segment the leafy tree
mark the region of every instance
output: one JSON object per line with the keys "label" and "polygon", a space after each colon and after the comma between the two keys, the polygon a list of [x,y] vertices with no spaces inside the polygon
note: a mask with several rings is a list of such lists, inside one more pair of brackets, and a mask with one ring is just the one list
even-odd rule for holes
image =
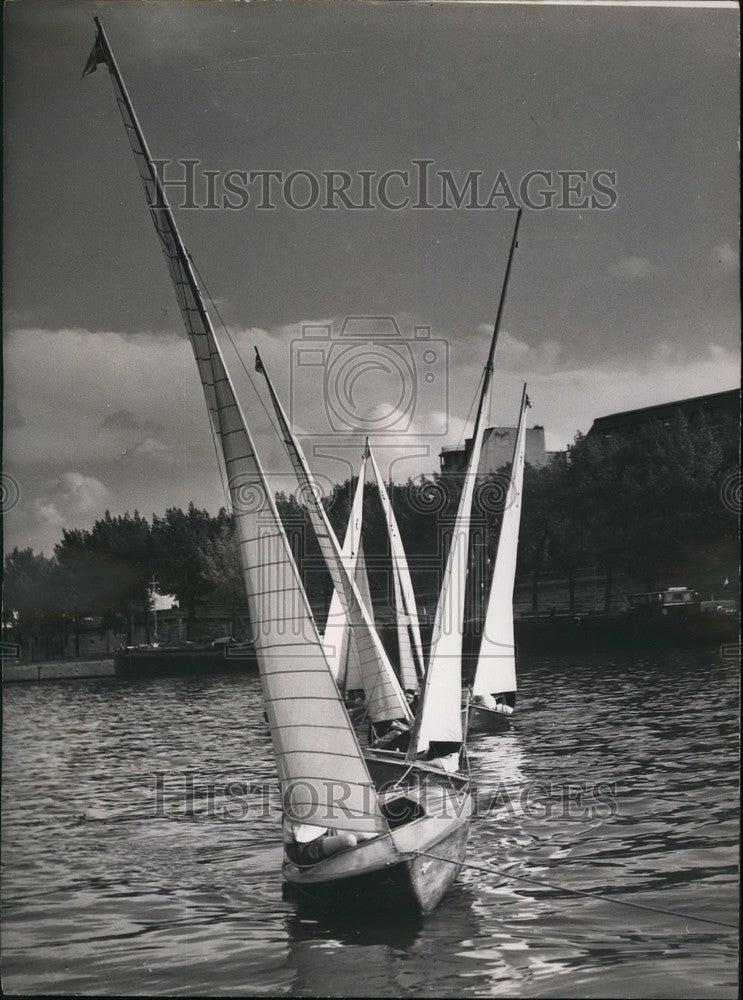
{"label": "leafy tree", "polygon": [[197,556],[201,563],[204,582],[210,598],[213,602],[231,610],[232,619],[231,634],[235,637],[237,629],[236,620],[238,612],[245,610],[246,598],[243,579],[238,556],[234,523],[229,514],[223,508],[217,517],[210,536],[203,541],[197,551]]}
{"label": "leafy tree", "polygon": [[47,655],[53,638],[64,633],[65,597],[65,588],[60,567],[56,560],[34,553],[31,548],[20,549],[16,547],[5,557],[3,573],[3,621],[11,627],[19,644],[26,645],[30,642],[43,641]]}
{"label": "leafy tree", "polygon": [[55,548],[56,558],[64,570],[69,589],[69,600],[74,618],[97,615],[110,618],[118,614],[125,618],[127,629],[127,642],[131,642],[132,623],[135,615],[142,615],[148,628],[149,583],[154,567],[154,549],[150,524],[135,510],[133,515],[128,514],[113,516],[107,511],[102,519],[97,520],[90,531],[64,529],[62,541]]}
{"label": "leafy tree", "polygon": [[186,512],[179,508],[168,508],[162,517],[153,515],[152,536],[153,559],[161,589],[176,596],[180,605],[186,611],[188,636],[193,634],[196,610],[211,594],[212,584],[203,553],[210,548],[213,539],[222,529],[217,527],[218,520],[211,517],[206,510],[199,510],[191,501]]}

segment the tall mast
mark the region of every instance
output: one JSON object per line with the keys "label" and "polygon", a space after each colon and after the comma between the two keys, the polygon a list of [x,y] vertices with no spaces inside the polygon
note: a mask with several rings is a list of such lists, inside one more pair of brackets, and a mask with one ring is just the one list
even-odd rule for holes
{"label": "tall mast", "polygon": [[473,437],[434,622],[432,643],[421,695],[421,699],[407,757],[412,760],[432,742],[461,743],[463,738],[460,706],[461,692],[461,669],[471,509],[482,446],[484,409],[491,389],[495,355],[522,209],[518,209],[516,218],[492,336],[483,376],[483,381],[473,431]]}
{"label": "tall mast", "polygon": [[[368,769],[335,683],[278,511],[225,365],[192,268],[158,178],[149,151],[100,21],[96,19],[97,37],[83,75],[104,63],[109,67],[119,108],[146,195],[150,214],[168,264],[179,305],[196,361],[206,401],[217,432],[229,481],[242,573],[247,595],[252,631],[282,793],[282,805],[287,818],[296,823],[317,822],[324,827],[347,831],[380,833],[388,831]],[[318,730],[333,731],[332,745],[318,741]],[[350,794],[340,803],[336,792],[340,781]]]}
{"label": "tall mast", "polygon": [[[115,94],[130,144],[143,185],[157,234],[162,244],[176,289],[176,293],[187,327],[189,322],[186,314],[195,311],[201,324],[214,338],[216,351],[221,355],[198,281],[174,219],[146,140],[121,73],[100,19],[95,15],[94,20],[97,29],[96,42],[83,72],[83,76],[95,71],[97,65],[104,62],[113,78]],[[213,401],[206,400],[212,420],[218,422],[219,417]],[[184,301],[185,294],[184,279],[192,298],[191,302]],[[177,258],[178,269],[174,272],[174,254]]]}

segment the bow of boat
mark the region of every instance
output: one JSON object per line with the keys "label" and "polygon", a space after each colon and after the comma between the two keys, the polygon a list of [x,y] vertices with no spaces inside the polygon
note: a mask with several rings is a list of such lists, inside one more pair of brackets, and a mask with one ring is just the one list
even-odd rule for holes
{"label": "bow of boat", "polygon": [[[304,866],[286,858],[283,868],[284,877],[296,897],[333,905],[354,903],[370,907],[392,906],[426,914],[436,907],[455,879],[464,861],[472,809],[469,780],[463,775],[447,775],[432,768],[404,766],[404,761],[377,759],[384,756],[375,754],[369,761],[370,769],[388,778],[380,788],[380,798],[391,825],[390,832],[365,841],[315,864]],[[406,819],[411,813],[418,818]]]}

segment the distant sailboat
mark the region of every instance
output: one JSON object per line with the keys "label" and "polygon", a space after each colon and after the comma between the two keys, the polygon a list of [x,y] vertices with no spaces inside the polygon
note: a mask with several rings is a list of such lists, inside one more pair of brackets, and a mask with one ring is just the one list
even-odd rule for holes
{"label": "distant sailboat", "polygon": [[[367,439],[363,454],[342,551],[349,573],[354,579],[373,623],[374,615],[362,540],[363,517],[367,464],[371,467],[383,511],[390,549],[398,655],[397,668],[398,678],[408,701],[412,701],[417,693],[425,670],[419,621],[411,577],[397,522],[386,487]],[[335,588],[330,604],[324,638],[331,662],[338,664],[334,671],[341,689],[347,696],[349,704],[358,705],[358,692],[364,688],[355,642],[351,638],[351,630],[343,610],[340,592]]]}
{"label": "distant sailboat", "polygon": [[[363,679],[356,641],[352,641],[351,630],[343,608],[339,591],[334,589],[328,612],[323,640],[334,675],[349,704],[358,704],[364,694]],[[357,587],[373,624],[374,619],[368,578],[361,539],[367,456],[366,449],[363,455],[342,551],[342,557]]]}
{"label": "distant sailboat", "polygon": [[369,457],[385,519],[392,563],[396,629],[397,633],[400,680],[406,692],[418,693],[425,671],[425,666],[418,611],[410,572],[398,525],[386,486],[373,453],[369,447]]}
{"label": "distant sailboat", "polygon": [[408,727],[413,720],[410,708],[377,631],[370,613],[346,562],[321,500],[320,494],[298,439],[291,429],[287,416],[260,355],[256,348],[256,370],[262,374],[265,380],[283,440],[305,499],[308,514],[326,566],[329,572],[345,618],[350,626],[349,643],[358,662],[366,700],[366,710],[376,735],[383,735],[398,724]]}
{"label": "distant sailboat", "polygon": [[472,503],[483,444],[485,403],[491,391],[495,355],[511,266],[516,245],[521,214],[520,208],[517,214],[497,314],[484,371],[469,454],[435,617],[427,668],[421,693],[420,705],[407,758],[412,761],[417,754],[425,751],[448,768],[455,768],[464,743],[464,735],[461,702],[463,642]]}
{"label": "distant sailboat", "polygon": [[[415,699],[425,669],[419,620],[411,576],[399,529],[386,486],[380,472],[378,464],[367,439],[357,482],[352,510],[342,550],[372,619],[374,618],[361,536],[363,523],[364,490],[367,462],[370,464],[385,520],[386,534],[390,547],[395,623],[398,650],[397,667],[398,678],[409,703]],[[325,634],[330,637],[335,648],[341,648],[341,667],[338,674],[340,686],[349,693],[362,685],[353,683],[355,678],[360,676],[354,668],[353,643],[348,642],[349,627],[342,612],[340,595],[334,590]]]}
{"label": "distant sailboat", "polygon": [[[144,188],[150,213],[170,271],[184,324],[194,353],[206,403],[227,476],[256,653],[281,788],[284,823],[284,878],[297,892],[313,899],[349,900],[369,908],[375,901],[401,908],[408,905],[426,914],[437,905],[456,876],[464,857],[472,805],[468,777],[417,761],[413,766],[399,755],[364,756],[346,711],[270,489],[224,361],[191,261],[184,247],[120,73],[100,22],[96,17],[96,41],[84,71],[84,76],[102,63],[108,67],[122,118]],[[349,616],[360,639],[363,669],[379,671],[372,698],[378,718],[397,718],[410,712],[394,673],[390,677],[358,588],[349,575],[331,530],[318,540],[335,570]]]}
{"label": "distant sailboat", "polygon": [[495,558],[480,647],[469,702],[469,726],[486,726],[498,728],[503,725],[514,710],[517,689],[516,662],[513,615],[513,593],[515,580],[525,460],[526,412],[530,404],[524,385],[521,403],[513,458]]}

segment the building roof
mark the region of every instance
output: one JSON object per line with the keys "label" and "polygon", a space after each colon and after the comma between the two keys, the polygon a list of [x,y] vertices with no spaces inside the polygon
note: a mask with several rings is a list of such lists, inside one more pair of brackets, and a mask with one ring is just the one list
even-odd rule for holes
{"label": "building roof", "polygon": [[616,413],[596,418],[593,423],[589,433],[603,432],[633,425],[637,425],[672,415],[676,412],[692,411],[713,414],[723,411],[727,413],[740,413],[740,388],[724,391]]}

